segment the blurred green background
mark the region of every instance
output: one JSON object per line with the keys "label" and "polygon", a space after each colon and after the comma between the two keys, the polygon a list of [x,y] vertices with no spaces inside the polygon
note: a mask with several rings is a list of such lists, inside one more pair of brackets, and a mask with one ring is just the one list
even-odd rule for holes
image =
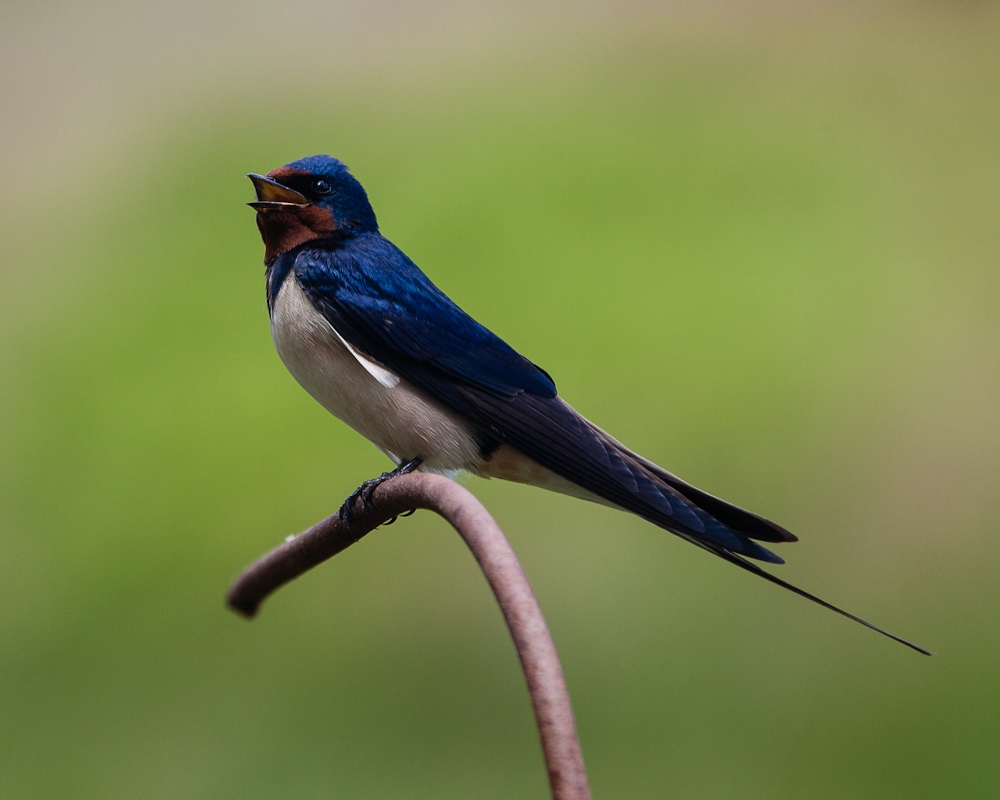
{"label": "blurred green background", "polygon": [[626,443],[698,485],[783,523],[803,540],[781,549],[780,575],[940,653],[930,660],[724,564],[645,523],[617,512],[523,487],[469,480],[516,546],[553,630],[573,697],[596,798],[994,798],[1000,795],[997,470],[1000,465],[1000,12],[990,3],[624,5],[182,4],[4,4],[0,29],[0,291],[0,796],[14,798],[546,798],[546,777],[517,660],[489,591],[457,536],[427,513],[375,534],[276,595],[251,624],[223,608],[226,585],[250,559],[337,508],[345,494],[388,464],[372,446],[323,411],[290,379],[272,349],[264,303],[262,255],[244,176],[319,151],[342,157],[368,189],[384,231],[463,307],[553,374],[565,399]]}

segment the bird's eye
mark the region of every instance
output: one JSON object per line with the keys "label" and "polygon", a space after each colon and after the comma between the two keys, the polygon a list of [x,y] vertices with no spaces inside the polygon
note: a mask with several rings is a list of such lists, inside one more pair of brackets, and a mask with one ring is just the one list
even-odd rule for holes
{"label": "bird's eye", "polygon": [[332,192],[332,187],[325,179],[317,179],[312,182],[311,187],[316,194],[325,195]]}

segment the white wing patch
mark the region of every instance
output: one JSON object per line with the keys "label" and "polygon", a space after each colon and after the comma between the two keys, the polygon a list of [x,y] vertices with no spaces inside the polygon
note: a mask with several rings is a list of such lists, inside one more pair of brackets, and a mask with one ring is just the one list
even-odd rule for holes
{"label": "white wing patch", "polygon": [[271,331],[279,355],[296,380],[329,411],[366,437],[386,453],[395,454],[394,461],[404,460],[420,454],[425,460],[421,468],[441,471],[476,467],[481,460],[479,447],[467,422],[454,412],[366,354],[350,346],[310,301],[294,276],[290,276],[280,289],[271,312]]}
{"label": "white wing patch", "polygon": [[334,332],[344,346],[365,369],[370,374],[384,386],[388,388],[395,388],[400,382],[400,377],[365,357],[358,351],[330,324],[330,329]]}

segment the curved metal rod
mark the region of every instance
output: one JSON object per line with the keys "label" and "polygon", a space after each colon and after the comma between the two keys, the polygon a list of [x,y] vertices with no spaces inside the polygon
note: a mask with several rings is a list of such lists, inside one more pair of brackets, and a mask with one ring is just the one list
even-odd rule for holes
{"label": "curved metal rod", "polygon": [[241,574],[231,587],[226,599],[232,608],[247,617],[252,617],[268,594],[313,567],[345,549],[361,537],[393,517],[414,509],[429,509],[446,519],[462,536],[478,562],[498,602],[520,658],[536,718],[554,800],[591,800],[590,792],[571,705],[558,657],[540,608],[527,579],[508,541],[485,507],[464,487],[440,475],[416,473],[388,479],[373,491],[366,520],[355,502],[350,514],[351,539],[336,513],[261,557]]}

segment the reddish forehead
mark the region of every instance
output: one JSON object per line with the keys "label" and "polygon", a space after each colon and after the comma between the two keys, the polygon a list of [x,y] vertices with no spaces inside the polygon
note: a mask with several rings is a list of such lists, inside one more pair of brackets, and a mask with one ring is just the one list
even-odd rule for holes
{"label": "reddish forehead", "polygon": [[296,176],[302,176],[308,174],[301,171],[291,169],[284,166],[275,169],[268,173],[267,173],[266,177],[273,179],[280,183],[284,180]]}

